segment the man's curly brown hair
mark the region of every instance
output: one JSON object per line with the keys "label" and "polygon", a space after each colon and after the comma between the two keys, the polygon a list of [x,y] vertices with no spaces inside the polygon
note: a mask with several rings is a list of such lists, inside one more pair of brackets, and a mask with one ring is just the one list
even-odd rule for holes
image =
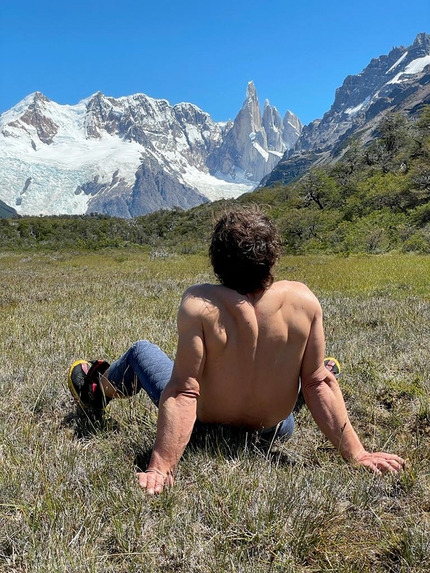
{"label": "man's curly brown hair", "polygon": [[223,285],[244,294],[266,289],[273,283],[274,279],[272,272],[272,268],[281,255],[281,244],[279,234],[272,220],[268,217],[256,206],[233,209],[224,213],[215,225],[209,250],[209,254],[215,275]]}

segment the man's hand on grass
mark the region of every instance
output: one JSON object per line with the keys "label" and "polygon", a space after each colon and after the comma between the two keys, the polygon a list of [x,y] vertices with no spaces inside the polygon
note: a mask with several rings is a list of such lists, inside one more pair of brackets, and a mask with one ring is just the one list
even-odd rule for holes
{"label": "man's hand on grass", "polygon": [[397,455],[381,452],[370,453],[365,451],[354,459],[355,463],[364,467],[377,474],[381,474],[385,472],[397,473],[404,469],[405,461]]}
{"label": "man's hand on grass", "polygon": [[139,486],[150,495],[158,495],[163,491],[165,487],[173,485],[173,477],[168,475],[164,474],[158,470],[153,469],[149,469],[144,472],[140,472],[137,474]]}

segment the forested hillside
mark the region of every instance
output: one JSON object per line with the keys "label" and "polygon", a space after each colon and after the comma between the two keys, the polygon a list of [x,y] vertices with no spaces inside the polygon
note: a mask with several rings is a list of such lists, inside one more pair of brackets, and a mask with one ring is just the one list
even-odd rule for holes
{"label": "forested hillside", "polygon": [[263,188],[231,201],[214,202],[185,211],[178,209],[161,211],[133,219],[122,219],[105,216],[31,217],[0,219],[0,241],[3,249],[43,248],[50,249],[68,248],[91,249],[136,245],[149,247],[159,252],[163,249],[186,253],[206,248],[206,240],[210,232],[214,216],[227,205],[255,202],[263,205],[276,220],[282,234],[285,251],[291,253],[323,252],[332,253],[383,253],[395,250],[405,252],[430,252],[430,106],[425,106],[416,121],[408,120],[401,115],[389,115],[381,122],[377,136],[371,143],[363,147],[351,139],[343,150],[339,150],[339,160],[331,166],[313,169],[299,180],[288,185]]}

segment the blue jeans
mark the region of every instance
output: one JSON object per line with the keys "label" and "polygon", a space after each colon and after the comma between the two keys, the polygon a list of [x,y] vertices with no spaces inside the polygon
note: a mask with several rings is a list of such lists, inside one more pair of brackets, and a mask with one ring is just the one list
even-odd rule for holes
{"label": "blue jeans", "polygon": [[[170,379],[173,367],[173,362],[157,345],[145,340],[141,340],[134,343],[119,359],[112,363],[109,369],[109,379],[122,394],[129,396],[137,393],[143,388],[156,406],[158,406],[161,394]],[[291,438],[294,427],[294,417],[291,413],[287,418],[283,420],[275,427],[263,430],[260,434],[265,441],[270,442],[279,437]]]}

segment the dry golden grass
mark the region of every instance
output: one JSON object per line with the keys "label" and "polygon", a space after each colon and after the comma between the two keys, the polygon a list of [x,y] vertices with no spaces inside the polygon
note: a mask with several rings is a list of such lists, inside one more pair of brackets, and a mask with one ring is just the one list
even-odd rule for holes
{"label": "dry golden grass", "polygon": [[149,338],[174,357],[176,338],[176,310],[183,290],[192,282],[213,280],[205,258],[197,256],[172,256],[161,252],[113,251],[100,254],[59,253],[53,254],[1,254],[0,259],[0,522],[0,570],[14,573],[93,573],[182,572],[186,573],[281,572],[418,572],[430,570],[430,358],[428,348],[430,337],[430,259],[425,257],[287,257],[279,265],[278,277],[305,281],[317,294],[324,309],[328,352],[339,357],[343,366],[342,385],[352,420],[368,448],[393,451],[408,459],[408,469],[400,476],[377,477],[345,464],[318,431],[305,407],[297,416],[297,428],[292,440],[265,452],[260,449],[254,435],[221,431],[195,438],[184,454],[174,489],[157,498],[147,498],[137,489],[134,472],[147,461],[155,434],[156,410],[144,395],[110,404],[104,424],[79,416],[64,383],[68,365],[78,357],[114,359],[138,338]]}

